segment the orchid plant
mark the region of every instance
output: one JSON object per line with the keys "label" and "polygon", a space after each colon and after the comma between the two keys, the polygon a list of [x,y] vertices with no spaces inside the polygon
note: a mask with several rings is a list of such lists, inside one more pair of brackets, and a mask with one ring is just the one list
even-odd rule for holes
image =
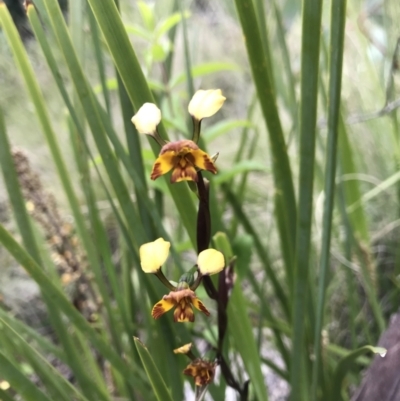
{"label": "orchid plant", "polygon": [[[218,303],[218,318],[220,330],[219,348],[214,358],[196,358],[191,350],[192,343],[186,345],[173,352],[185,354],[192,360],[183,373],[194,378],[197,395],[204,394],[205,390],[214,377],[216,367],[221,362],[223,366],[223,373],[226,377],[228,383],[235,383],[235,388],[244,393],[245,389],[240,389],[223,357],[221,348],[226,329],[226,311],[228,292],[228,287],[224,286],[223,290],[216,289],[209,276],[214,274],[225,273],[226,262],[222,253],[216,249],[208,248],[210,238],[209,183],[202,175],[203,170],[216,174],[217,170],[215,163],[216,157],[211,157],[198,146],[200,136],[202,120],[215,114],[220,110],[226,99],[222,94],[221,90],[198,90],[194,95],[189,103],[188,110],[193,122],[193,132],[191,140],[185,139],[168,142],[160,136],[157,127],[161,121],[161,111],[154,103],[144,103],[132,118],[132,122],[139,133],[148,135],[154,139],[161,147],[160,153],[153,166],[150,177],[152,181],[172,171],[170,179],[171,183],[178,183],[184,181],[191,181],[196,184],[199,203],[197,222],[197,263],[180,277],[176,285],[165,277],[162,268],[168,257],[171,244],[162,238],[143,244],[140,248],[140,261],[143,272],[153,274],[171,291],[153,306],[152,317],[158,319],[174,307],[173,322],[195,322],[193,307],[208,317],[210,313],[204,304],[197,297],[195,291],[203,281],[208,295]],[[232,260],[227,263],[233,264]]]}

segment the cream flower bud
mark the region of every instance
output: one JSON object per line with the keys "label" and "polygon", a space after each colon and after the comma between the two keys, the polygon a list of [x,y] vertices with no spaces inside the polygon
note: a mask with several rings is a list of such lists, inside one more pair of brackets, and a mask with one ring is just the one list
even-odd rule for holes
{"label": "cream flower bud", "polygon": [[192,347],[192,343],[188,343],[172,351],[176,354],[186,354],[190,352]]}
{"label": "cream flower bud", "polygon": [[137,113],[133,116],[131,120],[140,134],[152,134],[156,132],[156,126],[160,123],[161,119],[161,112],[159,108],[155,104],[151,103],[144,103],[140,108]]}
{"label": "cream flower bud", "polygon": [[142,269],[145,273],[156,273],[166,261],[168,257],[170,246],[170,242],[166,241],[162,238],[160,238],[152,242],[144,244],[139,248],[140,261]]}
{"label": "cream flower bud", "polygon": [[225,263],[224,257],[222,253],[214,249],[210,248],[201,252],[198,256],[197,263],[198,267],[200,271],[203,275],[210,275],[218,273],[224,269]]}
{"label": "cream flower bud", "polygon": [[209,117],[213,115],[219,111],[223,104],[226,99],[222,94],[221,89],[215,90],[199,90],[195,93],[190,102],[188,108],[189,113],[197,120],[201,120],[204,118]]}

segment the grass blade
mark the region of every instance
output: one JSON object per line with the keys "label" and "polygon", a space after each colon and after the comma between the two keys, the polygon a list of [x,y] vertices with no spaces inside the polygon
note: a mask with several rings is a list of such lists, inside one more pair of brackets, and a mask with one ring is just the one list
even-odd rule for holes
{"label": "grass blade", "polygon": [[74,307],[59,289],[43,271],[40,267],[15,240],[4,227],[0,224],[0,241],[8,251],[26,270],[39,285],[44,295],[48,296],[52,303],[58,306],[59,310],[63,312],[70,320],[73,325],[80,331],[85,334],[87,339],[93,343],[103,355],[120,373],[126,380],[141,391],[145,391],[144,384],[139,373],[133,366],[129,365],[120,357],[115,352],[103,337],[85,319]]}
{"label": "grass blade", "polygon": [[[133,106],[137,110],[146,102],[150,102],[154,103],[154,99],[150,91],[140,66],[119,15],[118,10],[112,0],[88,0],[91,7],[101,29],[110,52]],[[194,218],[196,214],[195,208],[188,188],[184,185],[178,185],[172,186],[168,180],[167,184],[173,198],[183,224],[187,231],[193,245],[196,245]],[[165,138],[167,137],[164,127],[161,123],[158,127],[161,135]],[[158,154],[158,148],[150,141],[154,154]]]}
{"label": "grass blade", "polygon": [[313,365],[311,395],[311,400],[317,400],[317,389],[320,369],[321,357],[321,333],[323,322],[323,316],[325,301],[326,283],[330,260],[330,247],[332,227],[332,218],[335,195],[335,187],[337,147],[339,128],[342,72],[346,7],[346,0],[342,0],[332,4],[331,13],[331,35],[329,99],[328,130],[328,140],[326,160],[325,183],[325,198],[323,222],[322,243],[320,261],[320,271],[318,285],[318,292],[316,318],[316,322],[314,330],[314,351],[315,359]]}
{"label": "grass blade", "polygon": [[[238,279],[235,284],[228,306],[229,331],[235,343],[236,349],[241,355],[255,393],[258,400],[268,401],[268,394],[264,382],[264,377],[261,368],[261,363],[257,345],[253,333],[251,324],[246,306],[246,299],[241,289],[241,281]],[[245,269],[245,267],[240,267],[240,258],[237,259],[237,270]]]}
{"label": "grass blade", "polygon": [[309,260],[311,233],[313,188],[316,128],[319,66],[320,36],[322,9],[322,0],[304,0],[303,5],[302,28],[301,88],[300,127],[300,149],[299,210],[297,226],[295,272],[293,310],[293,334],[291,368],[291,401],[308,400],[306,393],[309,384],[305,382],[305,351],[306,347],[304,343],[306,326],[304,316],[307,316],[306,308],[308,304],[307,299],[309,279]]}
{"label": "grass blade", "polygon": [[24,400],[29,401],[52,401],[47,395],[40,390],[22,373],[20,368],[16,366],[6,357],[2,351],[0,351],[0,373],[3,379],[7,380],[13,388],[17,389],[18,393],[22,396]]}
{"label": "grass blade", "polygon": [[10,145],[8,139],[2,110],[0,108],[0,162],[11,205],[12,205],[17,223],[25,246],[28,251],[34,259],[40,263],[40,256],[31,225],[26,209],[24,199],[21,192],[17,175],[11,153]]}
{"label": "grass blade", "polygon": [[237,10],[245,39],[246,47],[259,100],[269,135],[272,157],[273,171],[275,186],[275,201],[281,245],[284,250],[282,254],[285,260],[286,272],[289,282],[292,283],[293,271],[293,266],[296,232],[296,204],[291,169],[275,97],[271,80],[271,73],[268,69],[270,56],[265,53],[252,0],[235,0]]}
{"label": "grass blade", "polygon": [[353,351],[341,359],[336,367],[334,375],[332,379],[332,385],[330,395],[330,401],[342,401],[343,399],[341,392],[342,390],[342,383],[345,376],[355,360],[366,353],[372,352],[376,354],[380,354],[382,357],[386,355],[387,349],[380,347],[375,347],[367,345]]}
{"label": "grass blade", "polygon": [[137,337],[134,340],[145,370],[148,376],[150,382],[158,400],[159,401],[173,401],[170,393],[165,383],[163,378],[158,370],[156,365],[151,355],[148,350],[144,345]]}

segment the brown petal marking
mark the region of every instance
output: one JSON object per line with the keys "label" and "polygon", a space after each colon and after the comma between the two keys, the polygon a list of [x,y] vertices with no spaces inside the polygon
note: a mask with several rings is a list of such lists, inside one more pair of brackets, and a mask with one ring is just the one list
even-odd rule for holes
{"label": "brown petal marking", "polygon": [[183,298],[179,303],[176,308],[174,312],[174,321],[177,322],[194,322],[195,318],[192,307],[191,306],[191,299],[189,298]]}
{"label": "brown petal marking", "polygon": [[176,164],[179,160],[176,155],[173,151],[169,151],[165,152],[156,159],[154,163],[151,175],[151,179],[155,180],[157,178],[162,175],[167,173],[172,169],[174,168]]}
{"label": "brown petal marking", "polygon": [[179,182],[184,181],[193,181],[197,182],[198,178],[197,173],[194,167],[188,164],[183,168],[178,164],[173,171],[171,177],[171,183]]}
{"label": "brown petal marking", "polygon": [[161,303],[157,303],[153,308],[152,311],[152,317],[155,319],[157,319],[162,316],[165,312],[165,311]]}
{"label": "brown petal marking", "polygon": [[214,164],[210,158],[209,159],[208,155],[203,155],[204,163],[207,171],[209,171],[214,174],[218,173],[217,172],[217,170]]}
{"label": "brown petal marking", "polygon": [[207,316],[210,316],[210,313],[203,303],[197,298],[194,298],[192,302],[195,307]]}
{"label": "brown petal marking", "polygon": [[203,151],[200,149],[191,152],[191,156],[196,167],[200,169],[209,171],[215,175],[217,171],[215,166],[212,160],[207,153]]}
{"label": "brown petal marking", "polygon": [[155,304],[152,310],[152,318],[157,319],[172,308],[177,303],[172,299],[168,299],[166,300],[164,296],[162,300]]}
{"label": "brown petal marking", "polygon": [[160,167],[161,166],[160,163],[155,163],[153,166],[153,168],[151,174],[151,179],[154,180],[161,176],[162,174]]}

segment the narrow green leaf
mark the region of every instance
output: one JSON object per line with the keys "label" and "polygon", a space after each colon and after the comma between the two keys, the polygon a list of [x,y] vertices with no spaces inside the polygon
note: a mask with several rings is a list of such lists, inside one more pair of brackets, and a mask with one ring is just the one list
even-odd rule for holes
{"label": "narrow green leaf", "polygon": [[[59,176],[73,213],[80,238],[88,254],[88,258],[92,266],[98,266],[98,261],[96,257],[94,247],[91,238],[85,225],[83,216],[81,212],[78,200],[73,188],[69,172],[64,161],[56,136],[49,117],[46,105],[34,72],[18,33],[4,3],[0,5],[0,21],[3,25],[3,28],[21,73],[24,78],[26,86],[35,108],[54,161]],[[33,6],[28,7],[33,9]]]}
{"label": "narrow green leaf", "polygon": [[[101,29],[109,49],[131,101],[137,111],[145,102],[150,102],[154,103],[154,99],[150,91],[147,83],[123,25],[115,4],[112,0],[88,0],[91,7]],[[188,188],[184,185],[173,185],[167,182],[170,191],[183,223],[193,244],[196,244],[195,235],[195,227],[194,223],[196,212],[192,198]],[[164,127],[161,123],[158,128],[162,137],[167,137]],[[150,142],[155,155],[158,155],[159,149],[154,143]]]}
{"label": "narrow green leaf", "polygon": [[154,5],[149,5],[147,4],[143,1],[138,1],[137,5],[142,19],[146,27],[149,31],[154,31],[155,27],[154,9]]}
{"label": "narrow green leaf", "polygon": [[296,233],[296,203],[291,169],[277,106],[270,71],[268,70],[270,55],[265,53],[252,0],[235,0],[236,7],[244,35],[247,52],[258,97],[268,132],[271,150],[275,188],[275,202],[281,246],[285,250],[281,253],[285,261],[286,272],[289,282],[292,283],[294,254]]}
{"label": "narrow green leaf", "polygon": [[[158,40],[161,36],[165,34],[171,29],[177,25],[182,19],[182,14],[177,12],[176,12],[167,17],[164,21],[162,21],[158,24],[154,33],[155,35],[156,40]],[[183,14],[183,18],[189,18],[191,14],[187,11],[186,10]]]}
{"label": "narrow green leaf", "polygon": [[0,400],[5,401],[15,401],[15,400],[7,391],[3,390],[0,387]]}
{"label": "narrow green leaf", "polygon": [[[234,340],[236,349],[241,355],[255,393],[258,400],[268,401],[268,396],[264,381],[264,376],[261,370],[261,361],[257,346],[254,338],[252,326],[245,306],[246,300],[241,288],[241,280],[237,279],[228,305],[229,332]],[[237,264],[241,261],[238,259]]]}
{"label": "narrow green leaf", "polygon": [[370,352],[381,355],[381,357],[385,357],[387,350],[384,348],[367,345],[351,352],[340,360],[335,370],[331,385],[330,400],[333,401],[342,401],[343,399],[341,391],[342,391],[342,383],[347,373],[350,369],[352,365],[358,357]]}
{"label": "narrow green leaf", "polygon": [[152,33],[148,31],[140,26],[136,24],[125,24],[124,26],[128,34],[132,34],[142,38],[148,41],[151,41],[152,39]]}
{"label": "narrow green leaf", "polygon": [[73,385],[56,370],[47,360],[47,359],[38,352],[26,341],[4,320],[0,318],[0,330],[3,335],[8,335],[14,344],[14,349],[13,351],[15,355],[22,355],[29,363],[45,385],[49,393],[53,399],[69,401],[73,398],[84,401],[88,400],[79,392],[77,388]]}
{"label": "narrow green leaf", "polygon": [[[238,71],[239,67],[236,64],[224,62],[208,62],[191,67],[191,74],[193,78],[195,78],[215,73],[219,72],[230,71]],[[175,77],[171,78],[170,84],[170,88],[173,88],[185,82],[186,78],[186,73],[181,73]]]}
{"label": "narrow green leaf", "polygon": [[219,171],[218,175],[212,179],[213,184],[218,185],[229,181],[236,176],[243,173],[256,172],[265,172],[268,170],[264,163],[261,163],[255,160],[243,160],[233,165],[233,167],[227,170]]}
{"label": "narrow green leaf", "polygon": [[289,305],[289,301],[284,289],[271,265],[269,255],[267,250],[263,245],[258,234],[253,225],[243,210],[242,206],[234,193],[228,188],[226,184],[222,184],[222,188],[224,192],[228,202],[232,207],[236,217],[240,222],[247,233],[253,238],[256,251],[267,275],[270,280],[283,311],[286,317],[290,317]]}
{"label": "narrow green leaf", "polygon": [[4,321],[16,332],[20,335],[29,339],[36,344],[37,347],[40,348],[41,352],[53,355],[62,361],[66,363],[66,358],[65,354],[62,349],[55,345],[45,337],[37,332],[32,328],[13,317],[10,313],[8,313],[0,308],[0,319]]}
{"label": "narrow green leaf", "polygon": [[332,3],[331,14],[330,76],[329,87],[328,141],[326,159],[325,186],[325,198],[323,222],[323,229],[320,262],[320,271],[318,285],[318,295],[317,302],[316,321],[314,331],[314,359],[312,375],[311,400],[317,400],[317,390],[321,367],[321,332],[323,324],[327,276],[330,263],[330,247],[332,227],[332,217],[334,205],[335,193],[336,164],[337,154],[337,146],[339,131],[342,74],[346,9],[346,0]]}
{"label": "narrow green leaf", "polygon": [[[103,262],[108,274],[117,302],[120,307],[119,311],[122,313],[127,331],[130,331],[128,319],[122,306],[122,295],[119,288],[120,286],[116,282],[116,273],[115,268],[112,264],[109,250],[109,245],[105,237],[104,227],[99,220],[94,198],[92,193],[90,181],[88,182],[87,172],[81,171],[83,181],[82,183],[89,207],[89,213],[94,229],[95,244],[104,244],[99,246]],[[47,41],[40,21],[36,13],[31,8],[28,13],[29,18],[36,37],[41,46],[51,71],[58,87],[61,95],[69,111],[76,130],[82,142],[86,147],[86,150],[90,158],[93,159],[92,155],[87,145],[80,120],[73,106],[61,77],[60,71],[52,53],[50,46]],[[118,314],[111,310],[111,304],[108,289],[104,282],[102,271],[96,268],[97,264],[92,264],[92,268],[95,274],[102,298],[110,320],[110,327],[117,349],[119,342],[115,332],[117,325]],[[94,164],[101,183],[105,186],[104,181],[96,165]]]}
{"label": "narrow green leaf", "polygon": [[40,262],[40,256],[26,208],[24,199],[22,195],[11,152],[10,145],[8,139],[2,110],[0,108],[0,162],[11,205],[12,205],[20,232],[25,246],[30,254],[36,261]]}
{"label": "narrow green leaf", "polygon": [[309,401],[307,393],[309,389],[305,369],[307,356],[305,352],[307,348],[305,341],[306,321],[305,316],[312,316],[307,312],[308,302],[311,236],[311,229],[313,206],[313,187],[315,152],[319,64],[321,20],[323,0],[303,0],[302,29],[301,86],[300,125],[300,161],[299,198],[297,228],[295,270],[293,293],[293,336],[291,366],[291,401]]}
{"label": "narrow green leaf", "polygon": [[15,388],[25,401],[53,401],[45,394],[22,373],[20,367],[15,366],[4,354],[1,350],[0,352],[0,374],[3,379],[8,381],[11,385],[11,387]]}
{"label": "narrow green leaf", "polygon": [[[341,118],[340,124],[339,147],[339,153],[340,171],[342,175],[347,174],[355,174],[358,172],[354,161],[354,152],[348,136],[349,134],[345,126],[343,119]],[[369,244],[369,237],[366,217],[363,209],[359,207],[354,207],[354,209],[352,208],[348,214],[350,221],[356,237],[361,240],[362,240],[364,244]],[[361,194],[358,182],[354,180],[350,181],[345,181],[341,183],[344,189],[346,205],[350,206],[358,203],[361,198]]]}
{"label": "narrow green leaf", "polygon": [[381,194],[386,191],[400,181],[400,172],[397,172],[386,179],[369,191],[362,195],[360,199],[346,207],[346,211],[350,214],[363,205]]}
{"label": "narrow green leaf", "polygon": [[[158,401],[173,401],[171,394],[165,383],[163,378],[160,373],[151,355],[148,350],[144,345],[138,338],[134,338],[136,346],[143,364],[143,365]],[[181,374],[178,371],[177,374]]]}
{"label": "narrow green leaf", "polygon": [[89,8],[89,20],[92,37],[93,45],[95,52],[99,75],[101,85],[107,112],[110,119],[111,119],[112,112],[109,93],[107,84],[105,66],[102,48],[100,40],[100,35],[97,24],[93,15],[93,14]]}
{"label": "narrow green leaf", "polygon": [[215,139],[236,128],[253,128],[254,124],[247,120],[225,120],[214,125],[210,128],[203,131],[201,137],[208,143]]}
{"label": "narrow green leaf", "polygon": [[83,316],[76,309],[59,289],[43,271],[40,267],[15,240],[5,228],[0,223],[0,241],[8,251],[26,270],[37,283],[40,287],[44,295],[66,315],[74,326],[83,333],[92,344],[97,347],[99,351],[120,373],[126,380],[141,391],[145,391],[144,384],[140,377],[141,376],[138,372],[135,367],[128,364],[119,356],[115,352],[112,348],[97,330],[89,324]]}

